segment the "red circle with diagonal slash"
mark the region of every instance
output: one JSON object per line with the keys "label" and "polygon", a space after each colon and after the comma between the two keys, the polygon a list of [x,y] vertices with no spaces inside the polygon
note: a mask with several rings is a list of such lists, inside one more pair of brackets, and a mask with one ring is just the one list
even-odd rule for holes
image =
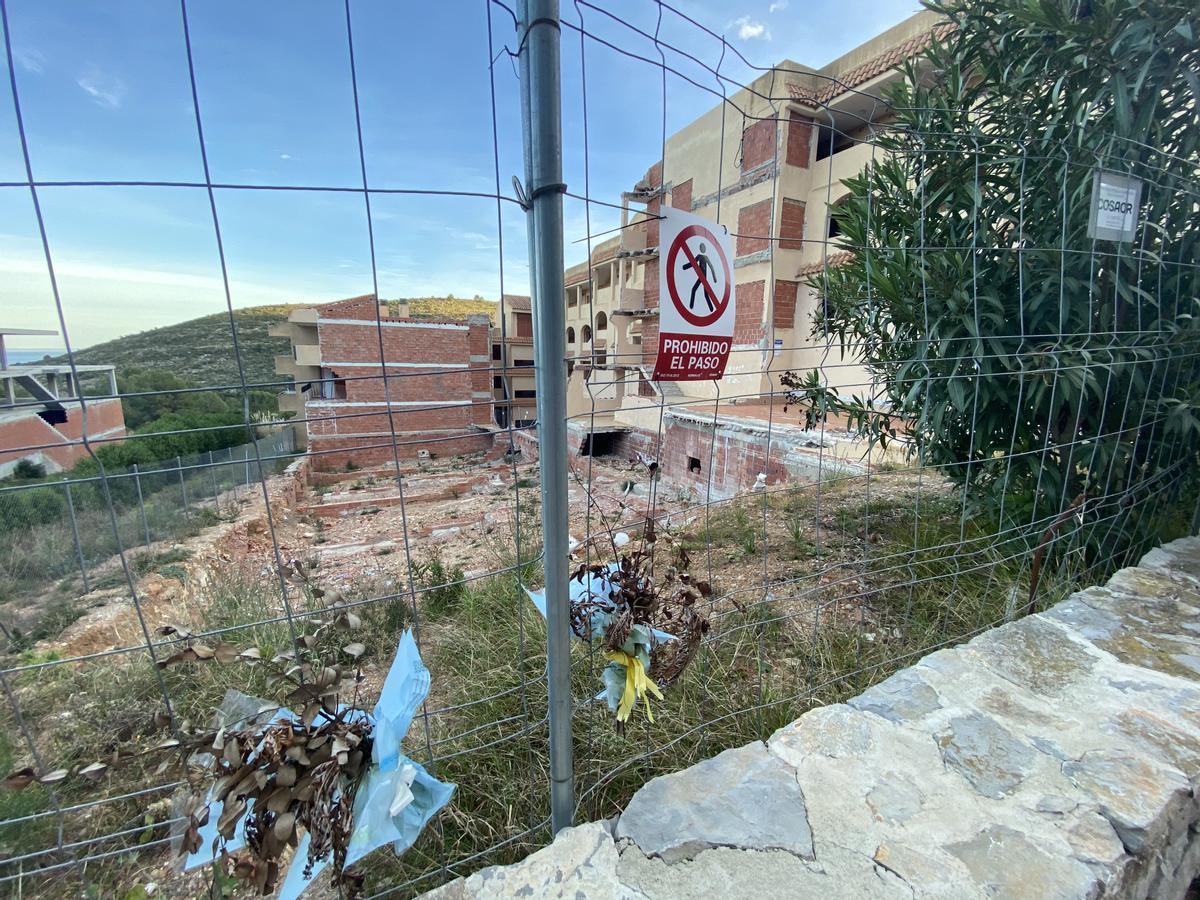
{"label": "red circle with diagonal slash", "polygon": [[[710,230],[699,225],[690,225],[680,231],[672,243],[666,259],[668,292],[676,308],[686,321],[699,328],[710,325],[719,319],[727,308],[731,293],[731,272],[729,263],[721,244]],[[675,281],[675,262],[680,251],[684,253],[694,272],[701,281],[705,293],[714,306],[712,311],[704,315],[698,315],[687,308],[679,295]],[[696,261],[686,243],[691,236],[704,238],[711,243],[722,265],[724,277],[724,290],[720,298],[696,265]]]}

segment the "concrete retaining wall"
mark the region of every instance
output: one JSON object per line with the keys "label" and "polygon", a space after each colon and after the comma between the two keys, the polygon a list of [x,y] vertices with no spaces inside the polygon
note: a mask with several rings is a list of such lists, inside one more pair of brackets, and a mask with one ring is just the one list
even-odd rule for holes
{"label": "concrete retaining wall", "polygon": [[438,898],[529,897],[644,898],[735,897],[902,898],[1182,898],[1200,866],[1200,538],[1186,538],[1149,553],[1138,566],[1119,571],[1106,586],[1081,591],[1048,611],[987,632],[961,647],[938,651],[846,703],[815,709],[772,736],[646,783],[616,821],[567,829],[549,846],[516,865],[486,869],[435,891]]}

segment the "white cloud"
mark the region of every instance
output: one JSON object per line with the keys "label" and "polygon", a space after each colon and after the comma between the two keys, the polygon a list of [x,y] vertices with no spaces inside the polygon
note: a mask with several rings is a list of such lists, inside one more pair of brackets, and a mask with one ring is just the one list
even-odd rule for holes
{"label": "white cloud", "polygon": [[293,158],[290,154],[284,153],[280,155],[279,159],[284,160],[290,160]]}
{"label": "white cloud", "polygon": [[39,50],[32,48],[19,48],[14,48],[13,54],[15,62],[24,70],[36,74],[42,74],[45,69],[45,55]]}
{"label": "white cloud", "polygon": [[771,3],[768,10],[769,14],[772,14],[778,11],[786,10],[789,5],[789,0],[774,0],[776,1]]}
{"label": "white cloud", "polygon": [[730,23],[729,29],[737,25],[737,37],[742,40],[750,40],[757,39],[770,40],[771,36],[765,25],[749,16],[743,16]]}
{"label": "white cloud", "polygon": [[116,109],[120,107],[126,94],[126,86],[123,80],[118,77],[108,75],[93,67],[77,79],[77,85],[99,105],[109,109]]}

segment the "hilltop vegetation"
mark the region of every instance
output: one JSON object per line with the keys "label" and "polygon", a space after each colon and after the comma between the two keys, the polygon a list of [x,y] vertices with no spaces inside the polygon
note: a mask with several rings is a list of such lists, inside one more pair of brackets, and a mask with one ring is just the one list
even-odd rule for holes
{"label": "hilltop vegetation", "polygon": [[[228,314],[222,312],[125,336],[75,352],[76,360],[82,364],[114,364],[120,376],[136,371],[158,370],[169,372],[191,384],[202,386],[239,385],[238,370],[233,353]],[[241,355],[247,384],[273,385],[265,389],[276,391],[283,386],[272,386],[280,379],[274,372],[273,356],[287,354],[290,348],[286,339],[267,335],[269,326],[284,319],[300,305],[268,305],[235,310]],[[428,297],[410,299],[410,314],[416,318],[463,318],[469,314],[482,313],[495,317],[497,303],[479,298],[462,300],[451,295],[444,298]],[[53,362],[65,362],[65,357],[57,357]]]}
{"label": "hilltop vegetation", "polygon": [[487,313],[495,325],[498,310],[498,303],[477,296],[472,299],[457,298],[450,295],[444,298],[431,297],[410,299],[410,316],[414,318],[464,318],[471,314]]}

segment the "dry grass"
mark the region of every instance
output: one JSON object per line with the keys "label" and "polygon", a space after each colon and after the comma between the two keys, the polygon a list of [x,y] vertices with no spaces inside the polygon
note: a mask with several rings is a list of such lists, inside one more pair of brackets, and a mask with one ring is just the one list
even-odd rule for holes
{"label": "dry grass", "polygon": [[[751,495],[715,505],[678,536],[693,550],[692,572],[712,580],[717,594],[708,611],[713,628],[692,665],[656,706],[653,726],[639,718],[618,735],[606,706],[592,702],[604,660],[578,641],[574,646],[575,748],[580,820],[614,815],[646,779],[684,767],[725,748],[765,737],[813,706],[845,699],[938,646],[963,639],[1005,618],[1012,594],[1027,589],[1025,557],[960,519],[956,499],[926,482],[916,505],[918,485],[897,473],[867,496],[860,478],[823,486],[819,502],[811,488]],[[399,895],[416,893],[481,866],[518,859],[548,839],[548,750],[544,623],[524,594],[523,585],[537,583],[539,543],[535,509],[523,510],[524,545],[515,553],[511,534],[498,532],[484,567],[502,574],[459,582],[458,574],[420,559],[417,608],[423,654],[433,676],[433,692],[406,739],[405,752],[459,787],[451,803],[401,860],[379,852],[364,863],[368,891],[405,884]],[[144,655],[133,654],[20,674],[12,686],[43,756],[54,767],[88,760],[107,747],[147,741],[159,700],[156,674]],[[365,706],[372,705],[401,630],[416,621],[407,587],[365,581],[355,586],[348,599],[361,600],[367,656]],[[278,583],[258,571],[217,571],[194,611],[196,624],[206,629],[237,626],[279,609]],[[201,667],[167,672],[169,693],[180,715],[206,722],[230,687],[271,699],[273,687],[259,669]],[[170,809],[144,801],[121,801],[67,821],[68,841],[143,825],[151,836]],[[85,890],[116,891],[163,855],[160,849],[67,871]],[[6,855],[52,845],[53,817],[0,829],[0,846]],[[291,641],[285,624],[241,629],[227,639],[273,652]],[[7,797],[6,818],[45,808],[50,798],[41,790]],[[114,775],[98,788],[110,795],[152,782],[150,772],[129,770]],[[97,795],[95,787],[65,784],[59,802],[79,802]],[[1067,590],[1069,579],[1061,574],[1043,584],[1043,602],[1053,602]],[[29,753],[11,738],[0,758],[23,766]],[[25,883],[27,893],[53,893],[63,885],[36,880]],[[10,710],[4,714],[4,734],[18,734]]]}

